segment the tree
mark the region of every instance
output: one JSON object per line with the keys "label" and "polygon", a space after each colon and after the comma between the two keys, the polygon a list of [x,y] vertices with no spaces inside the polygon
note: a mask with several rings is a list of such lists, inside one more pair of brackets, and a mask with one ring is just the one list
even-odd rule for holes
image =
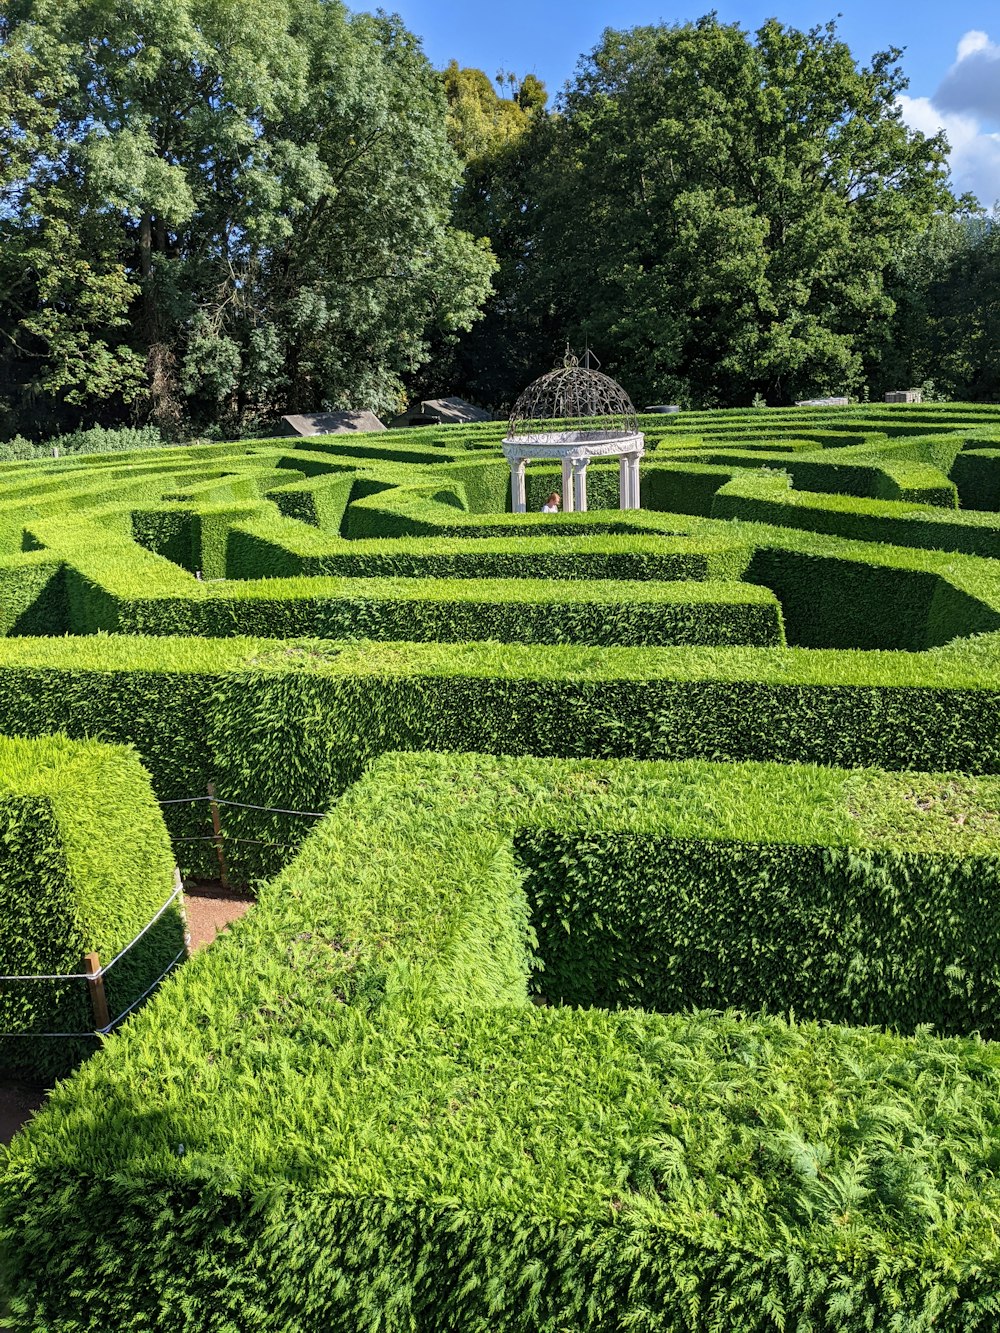
{"label": "tree", "polygon": [[280,411],[352,405],[392,411],[401,400],[403,376],[420,364],[436,331],[470,324],[488,289],[492,261],[487,248],[451,225],[451,197],[460,167],[447,139],[443,90],[415,40],[396,20],[349,14],[337,0],[128,0],[12,0],[2,37],[0,110],[9,102],[17,141],[28,116],[13,76],[29,53],[51,94],[53,113],[18,166],[0,234],[10,254],[32,250],[33,260],[15,300],[7,284],[0,291],[0,324],[12,342],[6,369],[8,382],[34,360],[42,367],[33,384],[63,403],[82,402],[89,413],[118,410],[141,377],[145,411],[164,426],[237,428]]}
{"label": "tree", "polygon": [[446,334],[437,340],[431,361],[412,384],[421,397],[456,391],[496,408],[509,402],[537,360],[533,337],[537,321],[519,302],[524,290],[524,271],[531,242],[532,179],[536,163],[544,154],[548,128],[545,87],[532,75],[497,74],[497,85],[510,88],[511,97],[498,97],[485,73],[474,69],[461,69],[453,61],[441,76],[449,105],[449,134],[465,168],[455,199],[455,221],[464,231],[487,240],[496,259],[492,288],[481,318],[468,332]]}
{"label": "tree", "polygon": [[946,398],[996,401],[1000,396],[1000,209],[987,216],[968,198],[956,214],[938,216],[897,254],[889,274],[889,288],[895,303],[895,312],[870,374],[877,391],[921,385]]}
{"label": "tree", "polygon": [[115,256],[106,220],[92,209],[86,184],[69,172],[59,174],[60,104],[70,84],[64,59],[52,61],[50,50],[23,28],[16,30],[13,14],[0,14],[0,426],[16,427],[16,400],[27,397],[37,429],[56,424],[50,408],[54,396],[74,405],[83,403],[92,391],[126,400],[136,391],[141,361],[119,343],[130,296],[127,275]]}
{"label": "tree", "polygon": [[534,225],[524,302],[540,310],[550,330],[591,344],[640,399],[742,404],[761,392],[771,401],[855,388],[893,307],[884,280],[895,251],[952,201],[946,188],[945,141],[912,132],[902,123],[895,99],[906,85],[895,49],[877,54],[868,68],[859,68],[831,25],[804,33],[768,21],[752,39],[741,29],[708,16],[693,24],[606,32],[563,99],[546,157],[534,180]]}

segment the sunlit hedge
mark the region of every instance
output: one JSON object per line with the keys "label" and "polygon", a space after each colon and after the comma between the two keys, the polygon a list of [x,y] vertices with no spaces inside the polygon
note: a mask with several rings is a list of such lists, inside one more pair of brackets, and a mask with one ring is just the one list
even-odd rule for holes
{"label": "sunlit hedge", "polygon": [[[87,1289],[86,1326],[148,1331],[181,1312],[184,1328],[355,1329],[556,1330],[640,1326],[730,1333],[767,1327],[988,1327],[997,1310],[996,1229],[1000,1222],[992,1127],[1000,1113],[1000,1057],[990,1043],[695,1011],[673,1014],[531,1006],[526,990],[549,943],[532,925],[531,841],[547,830],[576,839],[575,866],[587,873],[585,846],[591,832],[667,837],[697,858],[709,848],[738,875],[747,849],[787,844],[848,852],[871,890],[826,917],[858,943],[870,967],[911,968],[916,1019],[948,954],[907,963],[884,927],[907,934],[909,916],[880,855],[893,850],[937,868],[938,885],[979,865],[992,840],[996,783],[964,782],[953,805],[927,809],[910,801],[904,781],[822,769],[571,764],[388,756],[345,799],[231,935],[183,970],[121,1036],[67,1084],[14,1147],[0,1189],[3,1270],[19,1327],[30,1333],[79,1328],[79,1288]],[[803,961],[828,946],[813,908],[792,922]],[[995,984],[994,928],[987,927],[980,975]],[[675,917],[674,949],[692,957],[698,947]],[[691,906],[725,909],[712,880]],[[566,918],[571,938],[578,925],[571,890]],[[867,815],[855,818],[858,795],[870,797]],[[831,859],[829,889],[844,883]]]}
{"label": "sunlit hedge", "polygon": [[[56,737],[34,740],[0,738],[0,1075],[49,1080],[95,1049],[95,1041],[37,1034],[87,1034],[96,1025],[85,981],[3,980],[10,977],[80,974],[86,953],[95,952],[106,965],[148,925],[173,891],[173,859],[165,826],[142,765],[130,749]],[[176,902],[108,974],[105,989],[112,1019],[150,987],[183,946],[184,929],[180,902]]]}

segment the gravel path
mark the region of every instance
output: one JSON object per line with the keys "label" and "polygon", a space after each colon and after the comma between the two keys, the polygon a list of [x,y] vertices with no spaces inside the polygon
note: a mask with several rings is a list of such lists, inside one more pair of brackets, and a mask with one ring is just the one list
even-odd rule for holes
{"label": "gravel path", "polygon": [[[210,888],[184,895],[192,952],[209,945],[230,922],[244,915],[252,905],[251,901],[222,895]],[[7,1144],[30,1117],[44,1102],[45,1094],[43,1090],[11,1082],[0,1082],[0,1144]]]}

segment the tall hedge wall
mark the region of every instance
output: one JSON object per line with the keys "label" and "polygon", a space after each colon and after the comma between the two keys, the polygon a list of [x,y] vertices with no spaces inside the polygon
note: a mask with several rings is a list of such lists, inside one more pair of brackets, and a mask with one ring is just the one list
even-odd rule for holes
{"label": "tall hedge wall", "polygon": [[[173,890],[173,858],[165,825],[142,766],[131,749],[54,737],[32,740],[0,738],[0,1076],[49,1080],[96,1047],[94,1041],[33,1035],[43,1033],[88,1033],[95,1025],[85,981],[4,981],[5,976],[80,973],[85,953],[97,952],[105,965],[148,924]],[[113,1019],[148,988],[183,947],[184,931],[181,903],[175,903],[106,977],[106,993]]]}
{"label": "tall hedge wall", "polygon": [[[560,646],[398,644],[122,637],[0,641],[0,729],[38,735],[58,728],[72,735],[135,743],[162,799],[203,794],[210,779],[228,799],[319,812],[375,757],[389,749],[408,748],[579,757],[766,759],[902,769],[1000,773],[1000,673],[993,635],[972,647],[921,654],[745,648],[636,649]],[[235,873],[252,878],[282,865],[309,825],[297,818],[227,810],[224,823],[231,834],[279,845],[236,844],[231,852]],[[211,835],[204,806],[167,806],[171,832],[186,837]],[[182,867],[212,873],[212,858],[195,844],[178,844]]]}
{"label": "tall hedge wall", "polygon": [[[970,861],[897,852],[863,855],[841,848],[686,842],[647,834],[530,832],[517,840],[545,967],[536,984],[550,1001],[613,1008],[625,1005],[671,1013],[692,1007],[794,1013],[798,1018],[889,1027],[905,1033],[926,1022],[939,1032],[959,1035],[975,1031],[994,1041],[1000,1033],[1000,939],[995,926],[1000,905],[1000,852]],[[919,778],[934,799],[946,801],[961,782]]]}
{"label": "tall hedge wall", "polygon": [[[913,835],[926,856],[977,857],[996,804],[991,784],[963,788],[964,826],[906,802],[904,784],[868,786],[880,822],[853,819],[847,774],[792,768],[750,776],[761,804],[733,803],[742,786],[721,770],[390,756],[353,789],[248,917],[165,986],[159,997],[69,1083],[15,1143],[0,1181],[0,1265],[22,1333],[157,1329],[167,1318],[190,1333],[244,1326],[302,1333],[399,1327],[537,1333],[637,1327],[747,1333],[769,1327],[988,1329],[998,1313],[995,1235],[1000,1221],[993,1127],[1000,1113],[1000,1059],[991,1043],[699,1012],[669,1015],[532,1007],[525,992],[533,939],[512,845],[519,829],[603,829],[732,843],[739,834],[853,848],[859,858]],[[777,795],[795,798],[791,812],[775,809]]]}
{"label": "tall hedge wall", "polygon": [[488,639],[506,642],[643,645],[690,644],[780,644],[783,640],[780,606],[770,590],[750,584],[715,581],[626,582],[606,580],[598,582],[392,579],[372,580],[311,578],[213,586],[207,598],[136,598],[116,604],[117,626],[122,632],[171,634],[180,632],[215,637],[233,635],[453,642]]}

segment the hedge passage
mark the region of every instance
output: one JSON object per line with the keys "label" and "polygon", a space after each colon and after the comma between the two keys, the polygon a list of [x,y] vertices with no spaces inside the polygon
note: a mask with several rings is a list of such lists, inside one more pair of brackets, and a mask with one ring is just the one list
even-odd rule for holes
{"label": "hedge passage", "polygon": [[233,876],[260,885],[260,903],[228,940],[186,966],[79,1070],[16,1143],[0,1185],[6,1294],[23,1329],[349,1329],[993,1329],[997,1323],[993,1126],[998,1118],[995,798],[1000,769],[1000,557],[997,502],[1000,408],[938,405],[646,416],[641,511],[619,511],[614,465],[590,468],[588,515],[537,513],[559,471],[528,467],[529,514],[510,514],[502,423],[322,439],[262,440],[0,465],[0,733],[131,745],[148,771],[184,872],[215,874],[205,784],[242,806],[223,806],[224,839]]}
{"label": "hedge passage", "polygon": [[[822,893],[852,876],[870,890],[825,909],[846,949],[859,949],[891,1008],[894,979],[912,985],[911,1027],[937,1012],[938,996],[988,1004],[998,982],[995,915],[983,913],[996,888],[996,780],[916,779],[806,767],[578,763],[387,755],[348,794],[233,932],[178,973],[120,1035],[66,1084],[12,1149],[0,1196],[3,1262],[18,1327],[51,1333],[79,1326],[79,1283],[88,1282],[87,1321],[121,1330],[179,1327],[304,1330],[405,1328],[554,1330],[637,1326],[734,1331],[768,1327],[988,1328],[997,1315],[996,1227],[1000,1221],[994,1128],[1000,1109],[1000,1060],[993,1045],[971,1037],[947,1039],[697,1011],[673,1015],[530,1004],[532,977],[548,986],[555,956],[538,924],[552,895],[545,838],[573,839],[573,870],[602,877],[583,850],[594,836],[668,840],[678,876],[660,892],[700,894],[704,921],[723,883],[700,879],[709,850],[737,876],[751,849],[826,854],[808,909],[795,918],[795,945],[836,1004],[838,980],[867,993],[862,966],[845,976],[837,956],[823,962]],[[938,939],[919,901],[949,900],[957,919]],[[955,962],[975,936],[988,946],[964,988]],[[719,927],[669,946],[694,961]],[[745,922],[776,890],[760,879],[744,904]],[[572,884],[565,912],[571,941],[579,924]],[[763,950],[758,970],[782,965]],[[979,899],[963,894],[979,875]]]}
{"label": "hedge passage", "polygon": [[[95,1041],[35,1035],[42,1033],[85,1034],[94,1030],[95,1022],[85,980],[5,980],[9,977],[81,974],[85,953],[96,952],[104,966],[140,933],[172,894],[173,861],[167,832],[147,776],[133,750],[55,736],[36,740],[0,739],[0,1077],[48,1078],[65,1072],[82,1055],[95,1049]],[[105,987],[111,1019],[121,1013],[152,985],[184,946],[184,928],[180,902],[175,903],[106,976]]]}

